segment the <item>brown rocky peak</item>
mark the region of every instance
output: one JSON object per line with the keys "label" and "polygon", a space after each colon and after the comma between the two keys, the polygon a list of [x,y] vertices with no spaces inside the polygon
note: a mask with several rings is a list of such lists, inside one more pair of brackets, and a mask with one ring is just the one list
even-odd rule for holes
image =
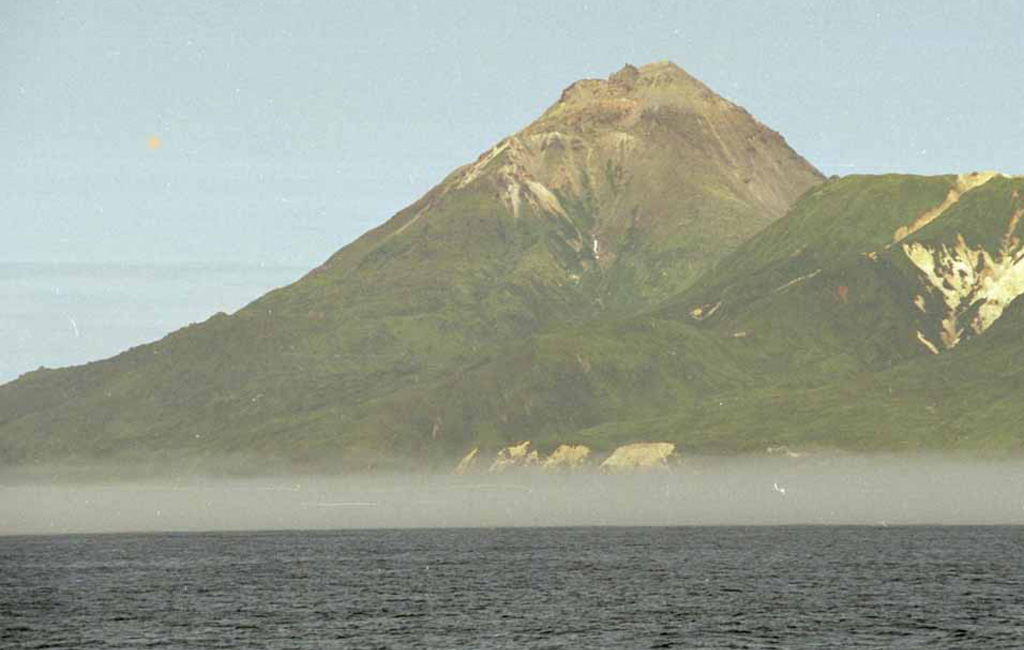
{"label": "brown rocky peak", "polygon": [[630,64],[626,64],[621,70],[609,76],[608,82],[630,88],[634,87],[640,76],[639,69]]}
{"label": "brown rocky peak", "polygon": [[681,84],[690,85],[699,82],[678,65],[670,61],[659,61],[644,65],[639,68],[627,64],[623,69],[632,68],[636,71],[638,81],[642,79],[647,85],[664,85]]}
{"label": "brown rocky peak", "polygon": [[629,63],[606,79],[585,79],[575,82],[565,89],[557,102],[545,112],[540,121],[568,119],[571,124],[578,126],[581,112],[595,119],[583,119],[584,123],[632,122],[643,109],[652,107],[675,106],[694,112],[704,112],[713,106],[719,109],[731,108],[732,104],[717,95],[706,86],[677,65],[667,60],[637,67]]}

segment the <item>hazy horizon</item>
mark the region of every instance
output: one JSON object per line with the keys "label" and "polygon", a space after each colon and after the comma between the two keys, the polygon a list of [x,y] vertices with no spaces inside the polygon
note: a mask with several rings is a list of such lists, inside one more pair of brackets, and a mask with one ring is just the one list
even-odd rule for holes
{"label": "hazy horizon", "polygon": [[687,458],[679,468],[617,475],[592,471],[557,473],[524,470],[495,474],[362,474],[349,476],[293,475],[232,479],[189,476],[130,482],[107,481],[75,484],[19,481],[0,475],[0,535],[141,532],[304,530],[359,528],[431,528],[557,526],[894,525],[1024,525],[1024,462],[928,454],[919,457],[895,456],[819,455],[798,460],[758,457],[723,459]]}

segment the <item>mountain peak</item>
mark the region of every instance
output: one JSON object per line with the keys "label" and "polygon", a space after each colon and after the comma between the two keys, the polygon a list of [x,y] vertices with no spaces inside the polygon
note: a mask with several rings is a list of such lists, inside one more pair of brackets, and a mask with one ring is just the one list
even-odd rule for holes
{"label": "mountain peak", "polygon": [[673,62],[665,60],[651,63],[638,67],[627,63],[618,71],[608,77],[607,83],[622,87],[628,90],[634,89],[637,85],[646,86],[691,85],[700,83],[682,68]]}
{"label": "mountain peak", "polygon": [[646,109],[670,106],[682,108],[690,112],[704,113],[710,110],[736,108],[732,103],[720,97],[682,68],[670,61],[659,61],[638,67],[628,63],[605,79],[584,79],[574,82],[563,91],[558,101],[545,112],[540,121],[545,121],[551,118],[573,116],[582,112],[595,115],[597,122],[606,123],[621,118],[635,117]]}
{"label": "mountain peak", "polygon": [[[40,373],[0,388],[0,464],[114,449],[137,455],[147,446],[156,462],[176,453],[260,460],[264,450],[308,467],[365,467],[394,455],[436,459],[465,446],[479,430],[502,435],[539,422],[529,415],[536,402],[520,403],[517,394],[498,385],[486,395],[506,395],[502,404],[479,412],[457,392],[443,395],[431,391],[462,385],[463,375],[508,348],[528,352],[563,328],[614,322],[676,296],[748,237],[782,215],[801,194],[821,181],[821,175],[775,134],[672,63],[625,66],[607,78],[577,81],[538,121],[500,140],[475,161],[460,167],[413,204],[353,242],[291,286],[273,291],[232,315],[216,317],[105,362],[74,370]],[[613,351],[609,361],[569,356],[568,363],[586,374],[623,358]],[[533,366],[531,358],[518,356],[509,369]],[[622,378],[633,376],[639,364],[612,371]],[[550,403],[575,399],[568,391],[550,395]],[[578,423],[599,423],[596,409]]]}
{"label": "mountain peak", "polygon": [[639,69],[631,64],[627,63],[621,70],[609,76],[608,82],[623,85],[634,85],[640,75]]}
{"label": "mountain peak", "polygon": [[[529,126],[497,143],[474,162],[457,170],[415,210],[411,223],[430,213],[443,199],[472,185],[486,185],[516,219],[527,210],[571,220],[572,205],[585,206],[587,227],[575,233],[569,247],[594,251],[589,261],[605,269],[615,264],[619,252],[634,245],[626,240],[641,230],[646,232],[688,230],[684,224],[703,211],[730,213],[733,209],[750,210],[742,222],[719,228],[710,221],[699,229],[712,240],[699,246],[691,236],[687,246],[717,250],[724,240],[735,241],[782,215],[797,197],[821,180],[821,174],[791,149],[779,135],[761,124],[742,108],[724,99],[671,61],[661,61],[637,67],[628,63],[605,79],[581,79],[565,89],[557,102]],[[694,196],[703,196],[709,204],[695,209]],[[717,202],[727,195],[730,208]]]}
{"label": "mountain peak", "polygon": [[[644,78],[664,82],[684,82],[691,83],[697,80],[674,62],[667,60],[662,60],[643,65],[637,69],[640,76]],[[633,67],[629,63],[624,67]]]}

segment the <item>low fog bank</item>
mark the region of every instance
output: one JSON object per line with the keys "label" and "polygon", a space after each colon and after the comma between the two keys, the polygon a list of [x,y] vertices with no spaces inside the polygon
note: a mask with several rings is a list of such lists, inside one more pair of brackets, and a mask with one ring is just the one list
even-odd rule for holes
{"label": "low fog bank", "polygon": [[54,534],[103,532],[436,527],[703,525],[859,524],[864,525],[963,524],[1024,524],[1024,459],[1001,461],[939,457],[842,457],[791,460],[774,458],[692,459],[672,469],[622,475],[592,471],[560,474],[526,470],[498,474],[450,475],[363,475],[347,477],[304,476],[230,480],[190,477],[150,482],[75,485],[19,482],[0,474],[0,534]]}

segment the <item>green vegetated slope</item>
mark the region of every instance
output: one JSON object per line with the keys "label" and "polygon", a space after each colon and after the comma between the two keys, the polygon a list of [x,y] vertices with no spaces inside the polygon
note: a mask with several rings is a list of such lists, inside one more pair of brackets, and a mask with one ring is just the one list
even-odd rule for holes
{"label": "green vegetated slope", "polygon": [[[1021,301],[1014,300],[1024,289],[1020,222],[1024,213],[1024,180],[997,177],[963,193],[931,222],[898,237],[899,230],[935,210],[964,179],[954,176],[932,177],[890,176],[835,179],[808,193],[788,215],[751,239],[688,290],[642,315],[543,335],[504,351],[460,381],[406,397],[408,403],[443,405],[440,418],[457,425],[449,434],[461,444],[490,446],[529,437],[544,450],[563,442],[583,442],[602,450],[636,440],[667,440],[692,453],[764,452],[771,447],[860,451],[963,450],[1020,450],[1024,435],[1018,424],[1024,410],[1017,398],[1024,345]],[[933,252],[938,284],[933,284],[908,253],[918,246]],[[977,316],[1002,306],[1005,310],[985,325]],[[959,340],[943,340],[952,318]]]}
{"label": "green vegetated slope", "polygon": [[446,467],[474,446],[490,450],[529,438],[544,452],[561,443],[585,443],[602,452],[633,441],[671,441],[685,453],[763,453],[770,447],[880,451],[952,449],[1005,453],[1020,450],[1022,331],[1024,180],[989,174],[929,177],[887,175],[822,180],[781,138],[671,64],[655,64],[573,84],[539,120],[456,171],[420,200],[345,248],[297,283],[268,294],[233,315],[220,315],[105,361],[73,369],[37,371],[0,388],[0,463],[21,466],[59,462],[89,467],[106,460],[151,471],[258,471],[292,466],[315,470]]}
{"label": "green vegetated slope", "polygon": [[[452,173],[424,197],[345,248],[295,284],[269,293],[233,315],[219,315],[107,360],[69,369],[36,371],[0,388],[0,465],[112,462],[135,467],[242,470],[288,463],[314,469],[378,467],[392,459],[441,460],[476,436],[496,441],[515,432],[502,422],[509,417],[486,398],[471,404],[458,387],[494,363],[524,364],[577,337],[574,328],[594,328],[618,347],[617,323],[683,290],[719,259],[783,213],[802,193],[821,182],[821,175],[774,133],[671,63],[627,68],[607,79],[574,83],[540,119]],[[644,371],[628,348],[621,350],[624,378]],[[547,427],[554,433],[565,431],[560,419]],[[684,336],[708,337],[694,328]]]}

